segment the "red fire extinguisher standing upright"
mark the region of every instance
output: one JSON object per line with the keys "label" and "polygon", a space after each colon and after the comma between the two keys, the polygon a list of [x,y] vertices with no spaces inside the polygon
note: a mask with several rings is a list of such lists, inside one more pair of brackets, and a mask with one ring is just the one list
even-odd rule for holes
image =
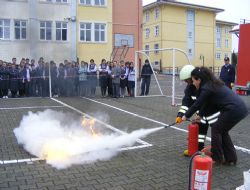
{"label": "red fire extinguisher standing upright", "polygon": [[199,127],[197,123],[191,123],[190,125],[189,123],[188,130],[188,156],[192,156],[194,154],[198,151],[198,135]]}
{"label": "red fire extinguisher standing upright", "polygon": [[196,152],[192,157],[190,161],[189,172],[189,190],[211,190],[211,186],[212,168],[212,158],[209,156],[205,155],[205,153],[203,152]]}

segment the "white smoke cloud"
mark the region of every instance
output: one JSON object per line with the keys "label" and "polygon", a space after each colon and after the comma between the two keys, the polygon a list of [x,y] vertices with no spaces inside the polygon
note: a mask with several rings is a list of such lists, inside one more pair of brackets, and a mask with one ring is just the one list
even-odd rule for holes
{"label": "white smoke cloud", "polygon": [[91,163],[100,160],[107,160],[118,154],[120,148],[131,146],[136,143],[136,140],[163,128],[164,127],[149,129],[143,129],[137,130],[129,134],[105,133],[94,136],[93,135],[88,128],[81,126],[82,118],[74,116],[73,114],[58,112],[51,110],[44,110],[46,111],[34,113],[30,112],[26,115],[22,117],[19,127],[13,130],[19,144],[23,145],[24,149],[29,152],[29,153],[38,157],[46,159],[47,163],[58,169],[63,169],[75,164]]}

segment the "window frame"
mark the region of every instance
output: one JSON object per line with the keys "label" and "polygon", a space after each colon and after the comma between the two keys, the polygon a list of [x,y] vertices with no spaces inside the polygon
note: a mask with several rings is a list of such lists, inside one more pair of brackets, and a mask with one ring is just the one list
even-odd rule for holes
{"label": "window frame", "polygon": [[[93,42],[98,43],[103,43],[107,41],[106,38],[107,24],[98,22],[97,22],[93,24],[93,33],[94,37]],[[105,39],[101,40],[103,39],[97,41],[96,36],[96,31],[97,33],[98,32],[98,37],[99,39],[103,37]],[[98,28],[98,30],[97,32],[96,29],[96,25],[98,25],[100,28]],[[102,30],[101,26],[102,27],[103,25],[104,27]]]}
{"label": "window frame", "polygon": [[[9,19],[0,19],[1,22],[2,20],[2,24],[0,24],[0,28],[2,28],[2,38],[0,35],[0,40],[10,40],[11,34],[11,20]],[[6,38],[6,29],[8,31],[8,35]],[[5,22],[7,22],[7,21],[9,22],[7,26]]]}
{"label": "window frame", "polygon": [[221,48],[221,38],[216,38],[216,48]]}
{"label": "window frame", "polygon": [[150,28],[146,28],[145,31],[145,38],[149,38],[150,34]]}
{"label": "window frame", "polygon": [[[68,0],[55,0],[55,3],[60,3],[64,4],[68,3]],[[61,2],[58,2],[59,1]],[[64,2],[65,1],[67,2]]]}
{"label": "window frame", "polygon": [[[159,49],[159,43],[155,43],[157,44],[154,44],[154,49]],[[154,52],[155,54],[159,54],[159,50],[155,50]]]}
{"label": "window frame", "polygon": [[[14,39],[16,40],[27,40],[27,20],[20,20],[16,19],[15,21],[14,19]],[[19,39],[17,37],[16,32],[16,28],[17,30],[19,27]],[[25,29],[25,38],[22,38],[23,34],[23,30],[21,29]],[[19,26],[20,27],[16,26],[16,22],[20,22],[19,25]],[[22,23],[25,23],[25,27],[22,26]]]}
{"label": "window frame", "polygon": [[[147,43],[145,46],[145,50],[149,50],[150,48],[150,47]],[[147,54],[145,55],[149,55],[149,51],[144,52]]]}
{"label": "window frame", "polygon": [[[55,41],[61,41],[65,42],[68,41],[68,22],[62,21],[56,21],[55,24]],[[66,40],[63,40],[63,31],[66,30]],[[57,31],[60,30],[60,39],[56,39],[58,38],[57,33],[58,35]],[[57,24],[60,24],[60,28],[57,27]],[[63,27],[63,24],[66,24],[66,27]]]}
{"label": "window frame", "polygon": [[[79,41],[85,43],[107,43],[107,39],[108,27],[107,23],[103,22],[94,21],[96,22],[88,21],[80,21],[79,24]],[[80,39],[82,38],[82,32],[84,32],[85,38],[84,40]],[[97,32],[99,33],[98,37],[99,37],[97,40],[96,33]],[[89,38],[85,35],[89,35],[90,37],[90,40],[85,40]],[[87,24],[90,24],[90,27],[86,28]],[[98,24],[99,26],[98,30],[96,30],[96,27]],[[85,27],[83,29],[82,27],[82,23]],[[103,25],[103,29],[102,27]],[[88,33],[89,31],[89,34]]]}
{"label": "window frame", "polygon": [[[79,31],[80,29],[79,34],[79,41],[82,42],[92,42],[92,23],[90,22],[80,22],[79,25]],[[81,40],[81,34],[83,30],[85,35],[85,36],[84,40]],[[88,39],[87,36],[87,32],[90,31],[90,40],[86,40]],[[90,29],[86,26],[89,24],[90,24]],[[82,25],[84,25],[84,28],[82,28]]]}
{"label": "window frame", "polygon": [[[83,0],[79,0],[79,5],[85,6],[89,6],[102,7],[106,7],[107,5],[107,0]],[[88,1],[89,3],[86,2]],[[98,1],[98,3],[96,2]]]}
{"label": "window frame", "polygon": [[159,25],[156,25],[155,28],[155,37],[158,37],[160,34],[160,29]]}
{"label": "window frame", "polygon": [[221,34],[221,26],[220,25],[216,25],[216,32],[217,34]]}
{"label": "window frame", "polygon": [[229,40],[227,39],[226,38],[224,44],[225,42],[225,48],[229,48]]}
{"label": "window frame", "polygon": [[150,11],[148,10],[146,10],[145,15],[145,22],[149,22],[150,18]]}
{"label": "window frame", "polygon": [[154,15],[155,19],[158,19],[160,15],[160,8],[159,7],[155,7],[154,11]]}
{"label": "window frame", "polygon": [[217,51],[215,56],[216,60],[221,60],[221,53],[218,52]]}
{"label": "window frame", "polygon": [[[53,22],[51,21],[40,21],[39,32],[40,36],[39,34],[39,40],[44,41],[52,41],[53,39]],[[47,30],[50,30],[51,35],[51,39],[47,39]],[[46,30],[44,32],[44,38],[46,39],[41,39],[41,31],[42,29]],[[41,27],[42,22],[46,23],[45,24],[45,26],[43,27]],[[51,23],[51,27],[47,27],[48,22],[49,23]]]}

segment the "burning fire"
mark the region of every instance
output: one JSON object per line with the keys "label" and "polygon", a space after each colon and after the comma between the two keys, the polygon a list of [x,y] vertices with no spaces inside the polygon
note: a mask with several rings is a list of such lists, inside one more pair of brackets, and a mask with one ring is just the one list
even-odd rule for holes
{"label": "burning fire", "polygon": [[95,119],[93,118],[89,118],[83,117],[82,124],[83,127],[89,127],[89,131],[90,130],[93,137],[98,137],[97,133],[94,131],[93,127],[95,124]]}
{"label": "burning fire", "polygon": [[[75,155],[78,155],[81,149],[84,136],[83,134],[78,134],[68,133],[68,135],[61,138],[55,139],[46,143],[43,147],[42,156],[45,159],[49,161],[62,161],[67,159]],[[83,117],[81,124],[84,129],[87,129],[90,134],[91,138],[95,138],[99,136],[95,131],[94,128],[95,122],[96,122],[94,118],[89,118]]]}

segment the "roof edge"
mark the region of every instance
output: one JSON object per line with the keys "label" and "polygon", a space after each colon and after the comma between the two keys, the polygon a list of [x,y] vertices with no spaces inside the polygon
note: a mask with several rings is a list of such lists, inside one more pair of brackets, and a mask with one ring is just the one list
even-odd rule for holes
{"label": "roof edge", "polygon": [[200,5],[187,3],[174,1],[172,0],[157,0],[157,1],[144,6],[143,5],[143,10],[144,10],[160,5],[172,5],[184,7],[188,7],[196,9],[200,9],[209,11],[217,13],[222,12],[225,10],[220,8],[211,7]]}

